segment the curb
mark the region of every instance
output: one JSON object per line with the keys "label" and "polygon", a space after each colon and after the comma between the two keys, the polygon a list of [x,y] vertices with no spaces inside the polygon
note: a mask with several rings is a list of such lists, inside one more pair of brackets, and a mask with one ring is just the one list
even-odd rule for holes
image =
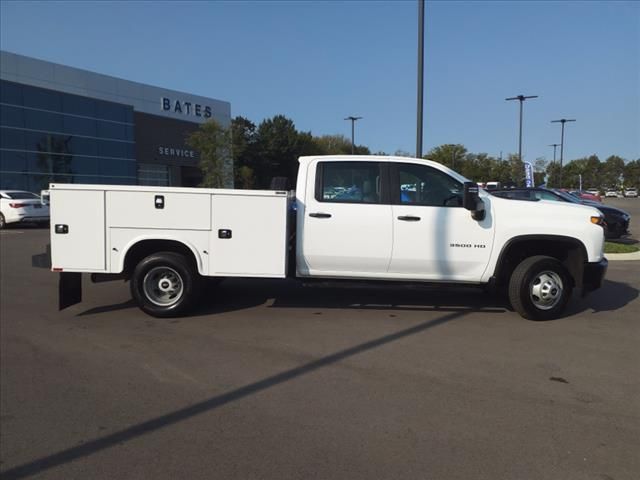
{"label": "curb", "polygon": [[622,253],[616,254],[612,253],[608,254],[605,254],[605,257],[610,261],[615,261],[636,260],[640,260],[640,251],[635,251],[637,252],[627,253]]}

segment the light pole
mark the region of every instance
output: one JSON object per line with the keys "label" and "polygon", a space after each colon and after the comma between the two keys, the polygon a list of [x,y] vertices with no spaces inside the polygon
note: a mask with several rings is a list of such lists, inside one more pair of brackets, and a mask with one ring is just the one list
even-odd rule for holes
{"label": "light pole", "polygon": [[346,120],[350,120],[351,122],[351,153],[353,156],[354,152],[354,126],[356,121],[363,118],[363,117],[350,116],[343,119]]}
{"label": "light pole", "polygon": [[424,62],[424,0],[418,0],[418,64],[417,95],[417,121],[416,144],[416,158],[422,158],[423,128],[423,84]]}
{"label": "light pole", "polygon": [[550,146],[554,147],[553,160],[554,164],[556,161],[556,148],[561,145],[559,144],[551,144],[547,145]]}
{"label": "light pole", "polygon": [[560,158],[559,181],[559,188],[562,188],[562,178],[563,156],[564,134],[565,123],[570,122],[575,122],[575,119],[567,119],[564,118],[560,119],[551,121],[551,123],[561,123],[561,135],[560,154]]}
{"label": "light pole", "polygon": [[525,100],[534,98],[538,98],[538,95],[532,96],[517,95],[519,96],[506,98],[507,101],[518,100],[519,102],[519,144],[518,157],[521,162],[522,160],[522,135],[523,113],[523,104]]}

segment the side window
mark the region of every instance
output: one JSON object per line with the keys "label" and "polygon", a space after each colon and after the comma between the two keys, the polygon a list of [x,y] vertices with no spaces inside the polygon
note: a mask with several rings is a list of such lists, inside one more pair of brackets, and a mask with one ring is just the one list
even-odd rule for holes
{"label": "side window", "polygon": [[462,207],[463,185],[459,182],[446,174],[428,166],[413,164],[397,164],[398,191],[396,193],[398,203],[409,205]]}
{"label": "side window", "polygon": [[316,183],[316,200],[323,202],[346,203],[380,203],[380,189],[381,181],[380,164],[376,162],[319,162],[317,173],[320,179]]}

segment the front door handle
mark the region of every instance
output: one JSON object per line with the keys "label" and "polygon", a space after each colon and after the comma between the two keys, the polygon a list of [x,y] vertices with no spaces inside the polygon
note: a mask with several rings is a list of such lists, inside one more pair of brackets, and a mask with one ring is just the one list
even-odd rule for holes
{"label": "front door handle", "polygon": [[421,217],[413,216],[400,216],[399,215],[398,220],[405,221],[412,221],[410,222],[420,221],[421,219]]}
{"label": "front door handle", "polygon": [[332,215],[327,213],[317,213],[313,212],[315,213],[310,213],[309,216],[315,218],[331,218]]}

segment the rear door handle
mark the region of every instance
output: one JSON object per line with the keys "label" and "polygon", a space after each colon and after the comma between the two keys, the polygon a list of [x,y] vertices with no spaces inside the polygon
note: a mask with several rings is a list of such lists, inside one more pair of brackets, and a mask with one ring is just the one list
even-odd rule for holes
{"label": "rear door handle", "polygon": [[310,213],[309,216],[315,218],[331,218],[332,215],[327,213],[317,213],[313,212],[315,213]]}
{"label": "rear door handle", "polygon": [[413,216],[397,216],[398,220],[405,221],[412,221],[410,222],[420,221],[421,219],[421,217]]}

